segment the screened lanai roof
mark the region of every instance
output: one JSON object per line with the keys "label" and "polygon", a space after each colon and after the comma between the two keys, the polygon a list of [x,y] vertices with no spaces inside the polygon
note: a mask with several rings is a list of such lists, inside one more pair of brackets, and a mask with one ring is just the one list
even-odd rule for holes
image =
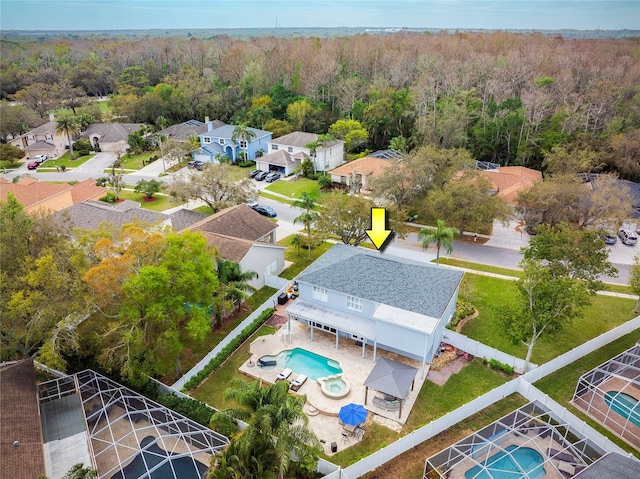
{"label": "screened lanai roof", "polygon": [[424,474],[425,479],[460,477],[467,479],[494,477],[519,477],[525,479],[536,479],[540,477],[571,477],[586,469],[606,453],[603,449],[571,426],[555,416],[539,402],[532,402],[518,409],[442,451],[426,459]]}
{"label": "screened lanai roof", "polygon": [[40,384],[40,402],[54,401],[79,393],[93,457],[100,478],[111,479],[172,479],[204,479],[213,453],[225,447],[229,442],[227,438],[91,370],[86,370],[73,375]]}

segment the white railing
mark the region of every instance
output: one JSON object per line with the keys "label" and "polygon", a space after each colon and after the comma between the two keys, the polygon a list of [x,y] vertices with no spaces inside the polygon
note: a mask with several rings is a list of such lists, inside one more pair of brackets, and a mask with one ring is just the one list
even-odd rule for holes
{"label": "white railing", "polygon": [[[489,359],[493,359],[513,367],[516,372],[521,374],[524,373],[525,362],[523,359],[510,355],[492,347],[490,347],[461,334],[451,330],[445,330],[443,337],[443,341],[453,346],[474,356]],[[529,363],[529,371],[538,366],[535,364]]]}

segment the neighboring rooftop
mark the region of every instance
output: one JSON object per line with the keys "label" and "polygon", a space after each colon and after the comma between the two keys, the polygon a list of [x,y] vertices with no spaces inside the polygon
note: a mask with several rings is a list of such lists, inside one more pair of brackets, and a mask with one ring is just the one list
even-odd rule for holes
{"label": "neighboring rooftop", "polygon": [[[211,131],[205,132],[206,136],[211,137],[228,139],[232,138],[235,128],[236,130],[237,125],[226,125],[215,128]],[[267,131],[249,127],[247,130],[253,133],[256,136],[247,140],[252,141],[269,135],[272,133]]]}
{"label": "neighboring rooftop", "polygon": [[370,157],[386,159],[399,159],[404,158],[405,154],[397,150],[391,149],[385,150],[379,150],[369,155]]}
{"label": "neighboring rooftop", "polygon": [[28,151],[47,150],[55,148],[55,145],[46,141],[40,140],[37,141],[25,147],[24,149]]}
{"label": "neighboring rooftop", "polygon": [[40,476],[44,476],[46,472],[43,448],[43,439],[38,402],[37,389],[32,359],[26,359],[14,363],[0,366],[0,476],[15,479],[33,479]]}
{"label": "neighboring rooftop", "polygon": [[16,183],[10,182],[0,177],[0,201],[6,201],[9,193],[13,194],[20,203],[24,206],[26,210],[31,210],[40,207],[51,209],[57,211],[77,203],[106,194],[107,189],[96,185],[94,179],[89,178],[73,185],[66,183],[57,184],[53,183],[40,182],[33,178],[26,177],[21,179]]}
{"label": "neighboring rooftop", "polygon": [[171,224],[174,230],[181,231],[198,222],[208,217],[209,215],[186,209],[182,208],[169,215],[171,219]]}
{"label": "neighboring rooftop", "polygon": [[[290,146],[302,148],[307,148],[307,145],[316,141],[317,141],[320,135],[312,133],[296,131],[277,138],[270,141],[271,144],[274,144]],[[325,143],[324,148],[328,148],[342,142],[340,139]]]}
{"label": "neighboring rooftop", "polygon": [[395,165],[397,163],[392,160],[369,156],[357,159],[336,168],[328,172],[332,175],[335,175],[349,177],[354,173],[366,176],[376,177],[382,174],[387,167]]}
{"label": "neighboring rooftop", "polygon": [[244,204],[239,204],[222,210],[194,224],[189,228],[191,231],[208,232],[229,237],[239,238],[252,241],[258,241],[270,234],[277,228],[277,224],[265,218],[248,206]]}
{"label": "neighboring rooftop", "polygon": [[272,165],[275,165],[283,167],[291,166],[296,163],[293,158],[297,157],[283,150],[278,150],[260,157],[255,160],[262,163],[267,162]]}
{"label": "neighboring rooftop", "polygon": [[481,170],[481,174],[491,181],[493,188],[498,196],[502,198],[509,204],[514,205],[518,193],[529,188],[536,182],[542,180],[542,172],[521,166],[501,166],[496,169],[485,169]]}
{"label": "neighboring rooftop", "polygon": [[336,244],[307,268],[297,278],[300,282],[304,282],[399,309],[435,318],[441,317],[450,301],[463,277],[462,272],[425,263],[420,263],[389,255],[341,244]]}
{"label": "neighboring rooftop", "polygon": [[[157,134],[163,135],[169,139],[180,142],[186,142],[192,136],[198,136],[208,131],[208,127],[207,124],[194,119],[192,119],[179,124],[173,125],[157,132]],[[214,120],[210,122],[213,129],[219,128],[225,125],[225,123],[219,120]]]}
{"label": "neighboring rooftop", "polygon": [[141,123],[95,123],[91,125],[80,135],[85,138],[88,138],[95,135],[99,135],[101,143],[110,143],[128,140],[128,135],[133,132],[139,130],[142,125]]}
{"label": "neighboring rooftop", "polygon": [[126,200],[120,203],[110,204],[98,201],[87,201],[73,205],[66,209],[74,227],[86,229],[96,229],[102,222],[109,222],[116,226],[120,226],[126,224],[131,223],[137,220],[142,222],[149,223],[168,222],[171,216],[141,208],[137,202]]}

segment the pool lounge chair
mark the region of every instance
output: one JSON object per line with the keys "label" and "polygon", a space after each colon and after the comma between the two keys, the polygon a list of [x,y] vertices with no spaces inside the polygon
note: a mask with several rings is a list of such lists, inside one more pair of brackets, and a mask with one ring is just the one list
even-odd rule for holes
{"label": "pool lounge chair", "polygon": [[258,362],[258,366],[261,367],[270,366],[274,366],[278,363],[277,362],[276,360],[265,360],[259,359]]}
{"label": "pool lounge chair", "polygon": [[291,384],[291,389],[294,391],[298,391],[305,382],[307,380],[307,376],[303,374],[299,374],[293,381]]}
{"label": "pool lounge chair", "polygon": [[276,379],[276,381],[288,379],[291,374],[292,374],[292,370],[288,368],[284,368],[279,374]]}

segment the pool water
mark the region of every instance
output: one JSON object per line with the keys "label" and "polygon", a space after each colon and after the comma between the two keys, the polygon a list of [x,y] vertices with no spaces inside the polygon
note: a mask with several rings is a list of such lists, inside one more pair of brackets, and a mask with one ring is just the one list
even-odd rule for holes
{"label": "pool water", "polygon": [[605,393],[605,403],[614,411],[640,428],[640,407],[638,407],[638,400],[632,396],[618,391],[610,391]]}
{"label": "pool water", "polygon": [[542,465],[544,461],[542,455],[533,449],[514,445],[510,445],[506,449],[510,454],[506,452],[500,452],[491,456],[479,465],[470,469],[465,472],[465,479],[521,479],[525,478],[532,479],[536,479],[544,476],[546,472]]}
{"label": "pool water", "polygon": [[340,378],[333,378],[335,379],[326,380],[325,383],[328,390],[333,393],[338,393],[344,391],[346,388],[346,383]]}
{"label": "pool water", "polygon": [[291,369],[295,374],[304,374],[310,379],[314,381],[321,377],[331,376],[342,373],[343,371],[338,362],[304,349],[300,348],[293,348],[295,349],[281,351],[277,356],[262,356],[259,360],[267,361],[272,360],[276,360],[279,367]]}

